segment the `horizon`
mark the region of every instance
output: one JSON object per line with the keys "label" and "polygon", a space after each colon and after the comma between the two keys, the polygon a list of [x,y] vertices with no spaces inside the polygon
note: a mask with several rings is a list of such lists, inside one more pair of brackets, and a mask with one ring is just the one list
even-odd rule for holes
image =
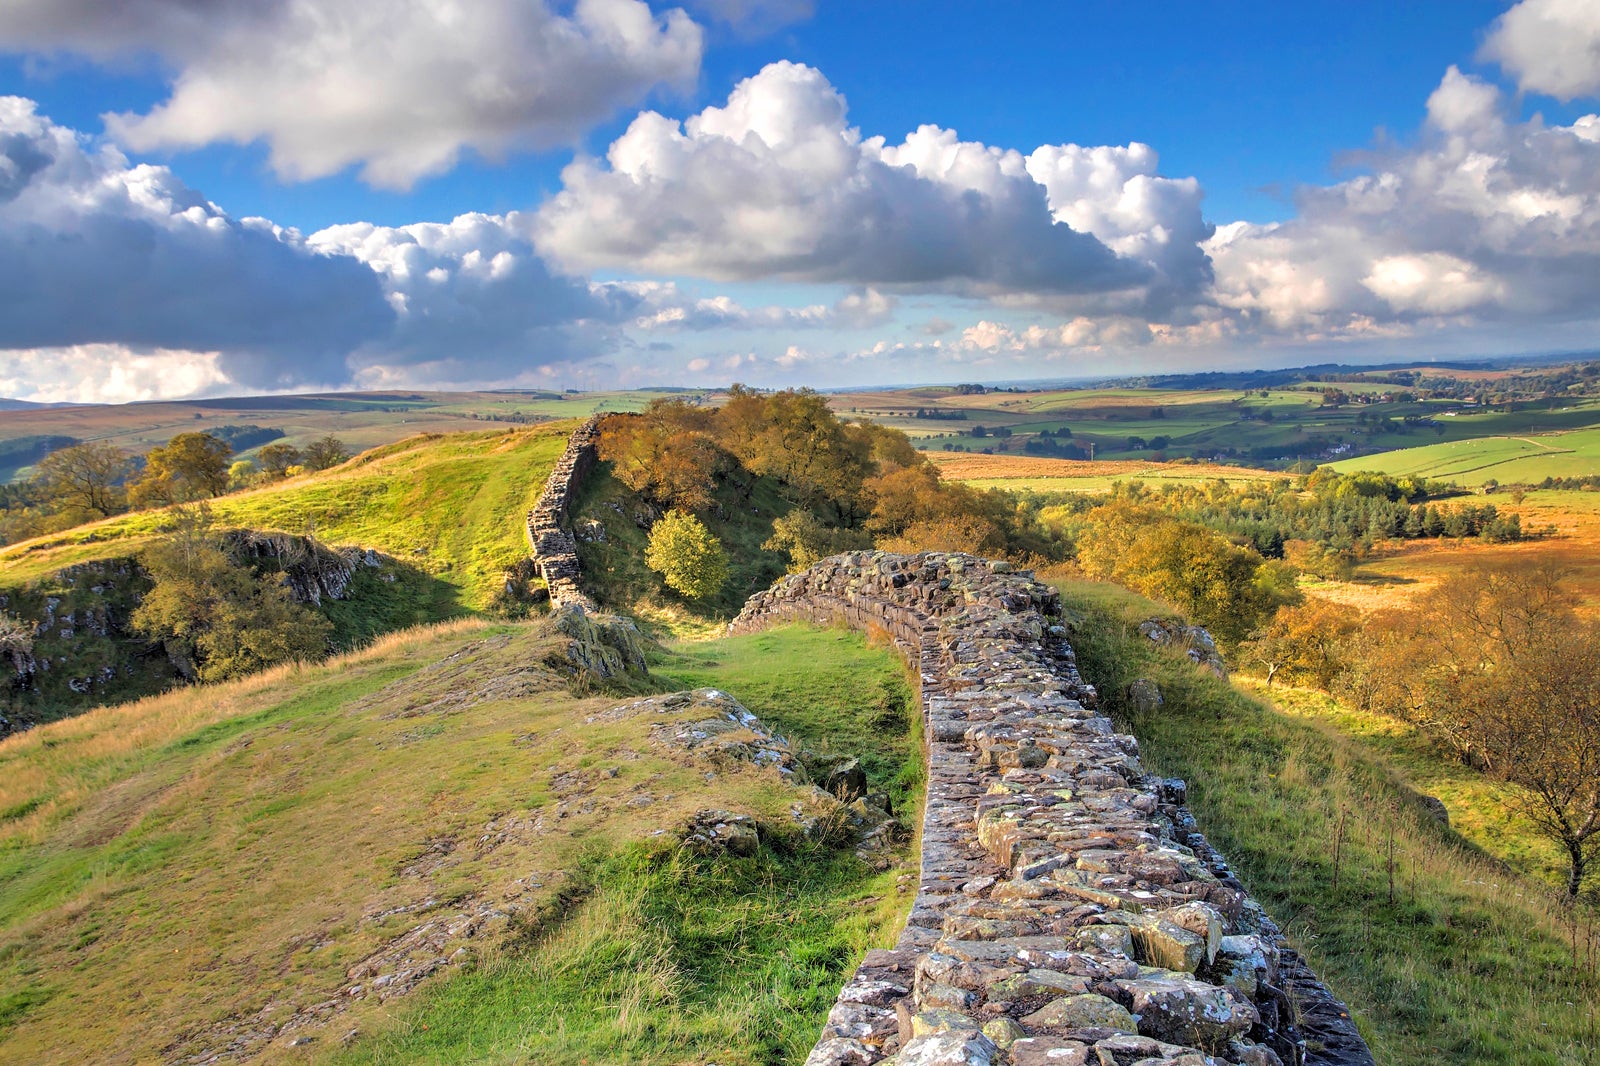
{"label": "horizon", "polygon": [[130,12],[108,0],[24,0],[0,16],[0,365],[0,395],[37,403],[128,402],[341,391],[708,387],[740,379],[763,387],[884,388],[891,382],[1061,382],[1319,365],[1506,359],[1585,350],[1600,322],[1600,10],[1569,0],[1434,2],[1366,10],[1327,1],[1287,12],[1259,2],[1145,15],[1117,6],[880,5],[865,12],[811,0],[485,4],[457,19],[429,6],[304,0],[193,5],[155,0]]}

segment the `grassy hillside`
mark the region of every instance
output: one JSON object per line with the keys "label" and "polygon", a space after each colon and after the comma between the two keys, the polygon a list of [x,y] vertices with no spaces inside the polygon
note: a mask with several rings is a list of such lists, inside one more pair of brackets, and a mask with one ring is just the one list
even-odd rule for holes
{"label": "grassy hillside", "polygon": [[[497,624],[468,620],[391,636],[350,657],[97,711],[0,742],[0,1063],[179,1061],[235,1048],[269,1061],[422,1062],[586,1061],[764,1063],[801,1060],[846,973],[866,946],[892,939],[910,898],[896,891],[896,868],[879,874],[847,850],[804,839],[791,816],[804,795],[769,771],[692,756],[652,735],[656,719],[606,715],[620,698],[575,689],[559,669],[564,641],[543,622]],[[714,683],[811,746],[867,755],[875,788],[898,780],[903,797],[914,800],[916,750],[904,672],[894,655],[843,632],[796,629],[665,653],[655,687]],[[773,830],[750,857],[696,858],[675,849],[676,829],[697,808],[755,813]],[[411,996],[394,994],[431,971]]]}
{"label": "grassy hillside", "polygon": [[[1131,623],[1163,609],[1110,585],[1063,584],[1064,601],[1083,618],[1073,631],[1081,668],[1139,743],[1149,768],[1188,780],[1190,805],[1207,835],[1329,984],[1344,996],[1379,1062],[1575,1066],[1600,1062],[1600,976],[1572,967],[1566,928],[1543,883],[1519,875],[1483,850],[1493,848],[1536,872],[1543,860],[1537,847],[1506,847],[1506,836],[1526,843],[1525,827],[1492,812],[1493,789],[1440,766],[1404,739],[1300,701],[1283,711],[1199,670],[1179,655],[1160,652],[1134,632]],[[1155,677],[1166,699],[1165,707],[1142,715],[1125,712],[1121,695],[1134,677]],[[1416,798],[1421,788],[1436,788],[1467,838],[1434,822]]]}
{"label": "grassy hillside", "polygon": [[1329,464],[1341,473],[1368,470],[1395,475],[1418,475],[1430,479],[1453,481],[1464,486],[1477,486],[1491,480],[1503,483],[1537,484],[1547,478],[1579,477],[1600,474],[1600,427],[1536,436],[1488,436],[1381,453]]}
{"label": "grassy hillside", "polygon": [[[208,504],[218,525],[313,534],[325,543],[376,548],[441,581],[434,617],[485,607],[500,586],[503,570],[528,554],[521,519],[538,495],[573,425],[565,421],[539,427],[411,438],[367,452],[335,469],[216,499]],[[39,579],[65,566],[111,556],[132,554],[167,521],[162,511],[129,514],[0,549],[0,581],[10,584]]]}

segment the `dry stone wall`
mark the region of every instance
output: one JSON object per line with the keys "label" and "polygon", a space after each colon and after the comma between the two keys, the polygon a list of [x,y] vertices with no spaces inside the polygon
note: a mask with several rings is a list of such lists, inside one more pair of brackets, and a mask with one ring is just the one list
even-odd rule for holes
{"label": "dry stone wall", "polygon": [[1152,1066],[1157,1063],[1370,1064],[1372,1059],[1341,1006],[1282,942],[1276,927],[1195,829],[1182,782],[1145,774],[1134,737],[1118,734],[1076,669],[1057,592],[1008,566],[963,554],[862,552],[833,557],[753,597],[729,629],[744,633],[794,619],[887,632],[919,672],[929,763],[920,880],[905,930],[894,949],[870,951],[833,1008],[807,1066],[1000,1066]]}
{"label": "dry stone wall", "polygon": [[549,476],[539,499],[526,516],[526,530],[535,563],[546,582],[553,607],[575,605],[592,612],[596,607],[580,588],[580,568],[574,535],[565,527],[568,511],[578,483],[596,462],[600,415],[585,421],[571,436],[566,449]]}

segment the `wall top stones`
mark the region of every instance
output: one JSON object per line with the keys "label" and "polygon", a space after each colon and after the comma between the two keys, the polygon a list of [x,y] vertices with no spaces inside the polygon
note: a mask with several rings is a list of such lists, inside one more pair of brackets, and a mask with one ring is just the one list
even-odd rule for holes
{"label": "wall top stones", "polygon": [[858,552],[833,557],[752,597],[729,630],[744,633],[796,619],[886,632],[919,672],[929,758],[920,879],[906,927],[894,949],[871,951],[841,992],[807,1066],[1001,1066],[1152,1066],[1156,1064],[1371,1064],[1373,1060],[1341,1006],[1282,941],[1277,928],[1199,834],[1184,804],[1184,784],[1145,773],[1136,743],[1095,710],[1096,692],[1078,675],[1056,591],[1007,565],[963,554]]}

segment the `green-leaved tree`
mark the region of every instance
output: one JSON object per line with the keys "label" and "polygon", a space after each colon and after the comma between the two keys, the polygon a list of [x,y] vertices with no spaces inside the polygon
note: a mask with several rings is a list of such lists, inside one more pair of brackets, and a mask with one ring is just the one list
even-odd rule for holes
{"label": "green-leaved tree", "polygon": [[707,599],[715,595],[727,581],[729,570],[728,556],[722,545],[697,517],[674,509],[653,524],[646,551],[646,564],[660,574],[668,586],[691,599]]}

